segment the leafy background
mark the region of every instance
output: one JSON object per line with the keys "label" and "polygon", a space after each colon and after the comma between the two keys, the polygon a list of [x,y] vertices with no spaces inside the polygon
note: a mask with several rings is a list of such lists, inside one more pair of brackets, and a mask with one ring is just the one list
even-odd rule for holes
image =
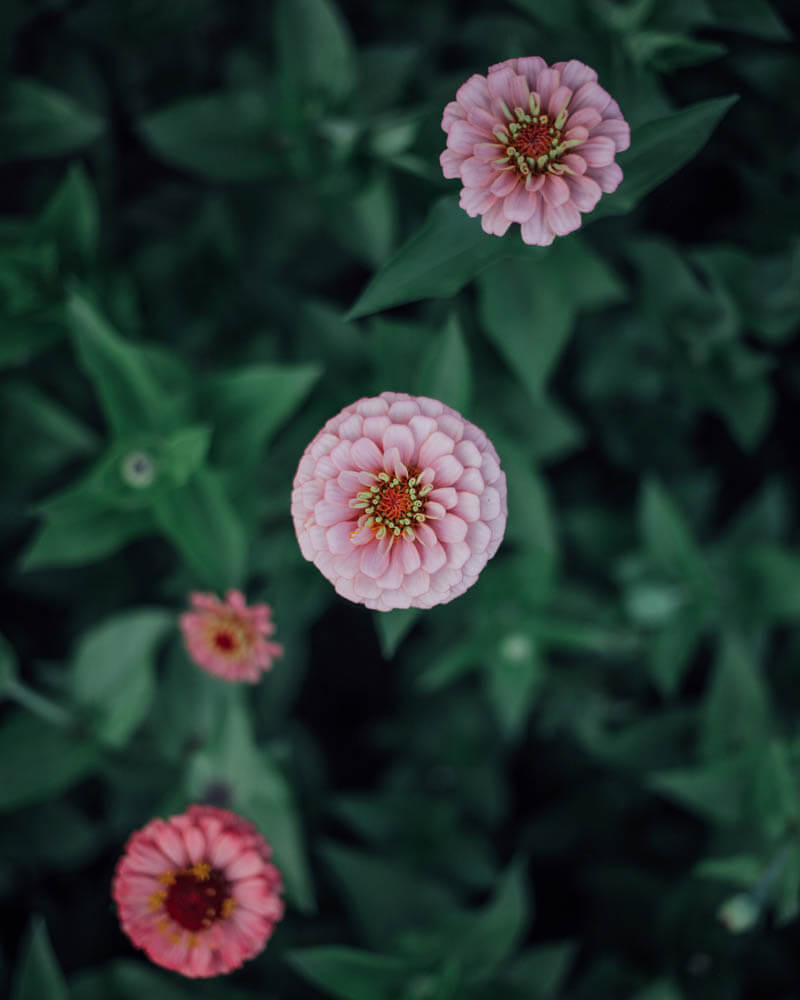
{"label": "leafy background", "polygon": [[[503,2],[320,0],[28,0],[0,8],[0,318],[3,601],[0,607],[0,911],[7,929],[0,957],[0,989],[16,1000],[344,997],[348,1000],[597,1000],[788,1000],[799,997],[800,569],[796,428],[800,305],[800,75],[788,0],[576,0]],[[301,450],[327,418],[356,398],[389,389],[434,395],[460,409],[493,437],[509,480],[507,542],[468,595],[429,612],[377,615],[343,601],[299,553],[287,513],[290,484]],[[622,185],[577,232],[545,250],[487,236],[456,207],[456,186],[439,175],[440,111],[463,79],[508,56],[530,54],[591,63],[634,127]],[[288,913],[264,954],[228,980],[191,985],[148,964],[120,933],[108,892],[114,864],[130,831],[202,799],[228,804],[254,820],[272,843],[287,885]],[[225,686],[188,663],[175,626],[190,590],[234,586],[272,605],[285,656],[255,689]],[[132,486],[120,473],[127,456],[149,455],[153,481]]]}

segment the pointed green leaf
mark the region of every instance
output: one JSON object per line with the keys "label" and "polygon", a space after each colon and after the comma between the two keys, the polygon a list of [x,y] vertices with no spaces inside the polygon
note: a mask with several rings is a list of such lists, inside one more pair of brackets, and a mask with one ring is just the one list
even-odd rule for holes
{"label": "pointed green leaf", "polygon": [[391,956],[376,954],[346,947],[333,946],[309,948],[290,952],[288,958],[293,967],[306,979],[331,995],[346,1000],[396,1000],[400,989],[409,975],[408,965],[402,960]]}
{"label": "pointed green leaf", "polygon": [[99,234],[99,208],[96,194],[82,166],[74,164],[69,170],[65,179],[53,195],[36,223],[36,228],[43,238],[55,240],[61,259],[69,263],[76,261],[85,263],[91,261],[96,253]]}
{"label": "pointed green leaf", "polygon": [[721,757],[730,752],[762,744],[768,736],[770,715],[767,688],[759,667],[760,658],[739,638],[726,634],[722,638],[705,702],[705,720],[703,728],[703,748],[708,757]]}
{"label": "pointed green leaf", "polygon": [[670,576],[692,578],[702,571],[701,557],[686,523],[676,506],[660,484],[653,479],[644,483],[640,497],[639,510],[640,530],[647,549],[659,570]]}
{"label": "pointed green leaf", "polygon": [[36,916],[31,922],[11,993],[11,1000],[69,1000],[68,989],[51,944],[44,921]]}
{"label": "pointed green leaf", "polygon": [[62,155],[78,150],[95,141],[103,133],[104,123],[100,118],[64,93],[50,88],[35,80],[17,79],[9,82],[0,97],[0,163]]}
{"label": "pointed green leaf", "polygon": [[274,34],[276,39],[280,81],[284,92],[284,115],[302,113],[308,102],[323,101],[327,104],[339,102],[350,93],[356,82],[356,52],[349,27],[333,0],[278,0],[275,6]]}
{"label": "pointed green leaf", "polygon": [[448,319],[444,329],[427,347],[421,356],[415,388],[417,394],[440,400],[462,413],[468,411],[472,393],[472,375],[469,351],[458,318],[453,313]]}
{"label": "pointed green leaf", "polygon": [[738,99],[738,95],[709,99],[640,126],[632,131],[630,148],[616,157],[625,175],[616,193],[604,195],[590,218],[594,219],[629,212],[651,191],[666,180],[697,155],[707,142],[720,121]]}
{"label": "pointed green leaf", "polygon": [[386,659],[391,659],[400,645],[419,617],[421,613],[420,609],[413,608],[405,609],[400,608],[387,612],[373,612],[373,618],[380,642],[382,655]]}

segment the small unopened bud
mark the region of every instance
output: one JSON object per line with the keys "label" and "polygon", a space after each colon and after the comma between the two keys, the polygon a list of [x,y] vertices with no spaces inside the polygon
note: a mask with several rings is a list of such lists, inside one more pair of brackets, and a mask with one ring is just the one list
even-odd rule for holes
{"label": "small unopened bud", "polygon": [[760,908],[758,903],[751,894],[741,893],[728,898],[719,908],[717,912],[717,917],[730,933],[736,934],[746,932],[752,929],[758,920],[760,913]]}
{"label": "small unopened bud", "polygon": [[145,451],[134,451],[125,456],[121,464],[121,475],[126,484],[137,489],[145,488],[151,485],[156,475],[156,469],[154,461]]}

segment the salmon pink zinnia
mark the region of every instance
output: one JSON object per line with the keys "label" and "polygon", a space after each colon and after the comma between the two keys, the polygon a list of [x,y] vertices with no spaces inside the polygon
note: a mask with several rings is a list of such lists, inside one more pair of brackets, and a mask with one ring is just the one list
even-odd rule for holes
{"label": "salmon pink zinnia", "polygon": [[548,66],[541,57],[513,58],[490,67],[486,77],[475,73],[457,91],[456,100],[445,105],[441,126],[447,134],[447,148],[439,157],[445,177],[462,179],[460,206],[472,217],[481,214],[483,231],[502,237],[512,222],[520,223],[523,242],[534,245],[550,245],[556,235],[565,235],[581,227],[581,213],[591,212],[603,194],[615,191],[623,176],[614,156],[630,145],[630,130],[616,101],[597,83],[597,72],[576,59]]}
{"label": "salmon pink zinnia", "polygon": [[210,977],[232,971],[260,952],[283,914],[282,881],[277,869],[270,863],[271,848],[252,824],[231,811],[206,805],[192,805],[185,814],[153,820],[131,836],[116,869],[112,890],[124,933],[157,964],[190,977]]}
{"label": "salmon pink zinnia", "polygon": [[334,585],[340,596],[381,611],[412,607],[427,608],[452,600],[470,587],[502,541],[507,513],[506,481],[494,447],[482,431],[444,403],[428,398],[386,391],[378,397],[358,400],[328,421],[306,449],[295,475],[291,509],[301,551]]}
{"label": "salmon pink zinnia", "polygon": [[271,609],[266,603],[247,606],[243,594],[237,590],[229,590],[223,603],[214,594],[194,593],[190,595],[193,610],[180,615],[180,623],[186,647],[193,660],[207,672],[231,681],[257,682],[262,673],[270,669],[274,659],[283,653],[283,646],[265,639],[276,631],[271,619]]}

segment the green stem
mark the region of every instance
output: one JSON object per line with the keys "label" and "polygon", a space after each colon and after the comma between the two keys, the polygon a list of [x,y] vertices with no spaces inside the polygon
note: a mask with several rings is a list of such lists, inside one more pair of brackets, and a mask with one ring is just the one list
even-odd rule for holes
{"label": "green stem", "polygon": [[7,684],[5,694],[23,707],[31,711],[47,721],[57,725],[64,726],[74,724],[74,719],[71,713],[55,702],[41,695],[18,680],[14,679]]}

